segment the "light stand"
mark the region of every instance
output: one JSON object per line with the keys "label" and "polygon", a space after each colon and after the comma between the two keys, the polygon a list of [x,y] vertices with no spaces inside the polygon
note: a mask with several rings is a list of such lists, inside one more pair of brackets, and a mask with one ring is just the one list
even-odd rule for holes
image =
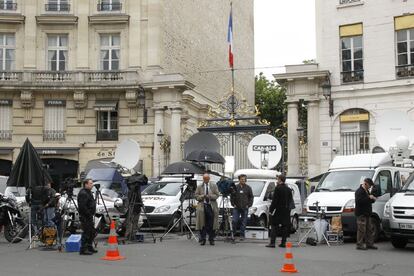
{"label": "light stand", "polygon": [[235,242],[233,227],[231,218],[230,209],[225,207],[229,200],[227,194],[226,196],[222,195],[222,220],[221,224],[223,228],[223,236],[227,237],[226,238],[227,241],[228,239],[228,234],[229,234],[226,230],[226,224],[228,224],[229,225],[230,235],[231,242]]}
{"label": "light stand", "polygon": [[[320,212],[319,202],[318,201],[313,204],[316,206],[316,214],[317,220],[321,220],[319,221],[323,220],[327,221],[324,219],[325,215],[324,211]],[[298,246],[307,238],[312,231],[315,231],[315,233],[319,233],[318,232],[315,225],[315,220],[312,226],[305,234],[302,239],[298,242]],[[329,248],[330,246],[330,244],[323,230],[322,232],[322,236],[323,238],[326,242],[328,246]],[[319,240],[318,241],[319,243]]]}

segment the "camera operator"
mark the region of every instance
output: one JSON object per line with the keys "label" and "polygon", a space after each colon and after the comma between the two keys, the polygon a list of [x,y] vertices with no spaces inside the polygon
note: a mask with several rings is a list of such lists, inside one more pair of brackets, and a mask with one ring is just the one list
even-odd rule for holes
{"label": "camera operator", "polygon": [[132,241],[136,239],[136,233],[138,230],[138,223],[140,215],[142,205],[141,188],[141,183],[147,183],[147,179],[145,175],[140,176],[132,176],[128,181],[128,212],[126,230],[125,236],[128,240]]}
{"label": "camera operator", "polygon": [[45,192],[45,201],[41,203],[43,203],[43,220],[44,226],[51,227],[55,227],[54,219],[55,217],[56,197],[56,191],[52,188],[52,184],[53,183],[49,182],[46,187]]}
{"label": "camera operator", "polygon": [[239,222],[240,222],[240,241],[244,240],[245,236],[245,230],[247,222],[248,212],[249,208],[253,205],[254,198],[251,187],[246,183],[247,179],[246,175],[243,174],[238,176],[239,182],[236,186],[236,190],[231,196],[231,203],[234,208],[233,209],[232,218],[233,216],[233,229],[236,230]]}
{"label": "camera operator", "polygon": [[93,183],[92,179],[86,179],[83,184],[85,186],[81,190],[78,195],[78,201],[79,213],[82,231],[80,255],[91,255],[98,252],[94,249],[92,245],[94,239],[96,235],[96,232],[94,227],[93,218],[95,214],[96,210],[96,203],[91,190],[93,187]]}

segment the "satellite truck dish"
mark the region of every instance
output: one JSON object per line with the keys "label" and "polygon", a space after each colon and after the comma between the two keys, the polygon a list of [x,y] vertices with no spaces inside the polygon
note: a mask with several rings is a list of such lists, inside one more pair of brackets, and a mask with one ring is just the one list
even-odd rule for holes
{"label": "satellite truck dish", "polygon": [[281,159],[282,155],[282,148],[280,143],[275,137],[268,134],[260,134],[262,135],[255,136],[250,142],[247,149],[248,158],[251,164],[255,167],[259,169],[270,169],[274,168],[278,164]]}
{"label": "satellite truck dish", "polygon": [[126,169],[131,170],[137,165],[140,159],[141,150],[139,144],[139,143],[134,140],[130,139],[126,139],[121,142],[117,147],[115,153],[115,157],[111,162],[115,163]]}
{"label": "satellite truck dish", "polygon": [[196,150],[205,150],[213,152],[220,152],[220,144],[218,140],[212,133],[206,132],[200,132],[193,135],[185,142],[184,147],[184,159],[186,159],[188,155],[192,152]]}
{"label": "satellite truck dish", "polygon": [[[397,141],[401,136],[405,136],[409,141],[414,142],[414,122],[410,120],[409,116],[405,112],[393,110],[385,112],[378,117],[376,126],[375,130],[376,138],[379,144],[384,150],[388,151],[391,147],[396,146]],[[400,141],[399,143],[404,142]]]}

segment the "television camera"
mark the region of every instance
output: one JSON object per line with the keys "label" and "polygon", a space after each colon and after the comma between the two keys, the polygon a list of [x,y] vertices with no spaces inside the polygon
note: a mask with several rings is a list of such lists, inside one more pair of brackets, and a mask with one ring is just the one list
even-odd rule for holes
{"label": "television camera", "polygon": [[217,186],[220,193],[221,193],[223,197],[227,197],[235,193],[236,191],[236,186],[232,179],[226,178],[222,178],[218,183],[217,181]]}

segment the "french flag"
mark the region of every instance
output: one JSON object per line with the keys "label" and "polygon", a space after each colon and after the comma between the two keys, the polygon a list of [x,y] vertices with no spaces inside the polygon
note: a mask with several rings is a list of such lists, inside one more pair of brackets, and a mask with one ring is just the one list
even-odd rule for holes
{"label": "french flag", "polygon": [[233,60],[234,62],[233,55],[233,24],[232,9],[232,5],[231,7],[229,19],[228,30],[228,36],[227,38],[229,46],[229,64],[232,69],[233,69],[233,64],[234,66]]}

